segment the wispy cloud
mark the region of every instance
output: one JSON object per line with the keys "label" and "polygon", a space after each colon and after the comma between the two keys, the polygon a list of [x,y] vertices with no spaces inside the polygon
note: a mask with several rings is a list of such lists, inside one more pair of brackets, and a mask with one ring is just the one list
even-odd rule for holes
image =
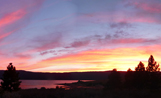
{"label": "wispy cloud", "polygon": [[135,11],[134,12],[135,16],[136,16],[141,19],[139,21],[145,22],[147,21],[149,23],[159,23],[160,25],[161,21],[159,17],[161,14],[161,3],[160,1],[144,0],[134,0],[136,1],[125,0],[126,2],[126,6],[133,7],[134,7]]}
{"label": "wispy cloud", "polygon": [[26,11],[21,9],[18,10],[14,12],[12,12],[7,15],[6,15],[0,19],[0,27],[1,27],[11,24],[16,21],[22,18],[22,16],[23,18],[26,13]]}
{"label": "wispy cloud", "polygon": [[82,40],[78,41],[79,40],[72,42],[70,45],[65,47],[66,48],[78,48],[83,46],[84,47],[89,45],[90,44],[90,40]]}
{"label": "wispy cloud", "polygon": [[35,50],[38,51],[42,51],[55,48],[58,47],[60,47],[62,44],[62,37],[61,33],[51,33],[47,34],[36,37],[32,40],[31,41],[30,43],[29,41],[30,45],[29,47],[30,47]]}
{"label": "wispy cloud", "polygon": [[134,6],[134,7],[147,12],[152,13],[161,13],[160,10],[161,12],[161,2],[159,1],[145,0],[134,0],[136,1],[125,0],[129,3],[125,4],[128,6]]}
{"label": "wispy cloud", "polygon": [[129,28],[133,26],[129,23],[122,21],[124,22],[112,23],[111,22],[110,27],[113,28],[119,28],[117,29],[125,28]]}
{"label": "wispy cloud", "polygon": [[[159,46],[155,46],[155,45],[153,46],[143,46],[135,48],[118,48],[112,49],[98,50],[94,50],[86,51],[75,54],[58,57],[51,58],[43,61],[39,62],[33,66],[29,67],[29,70],[36,71],[53,71],[60,72],[79,71],[97,71],[98,69],[103,71],[108,70],[113,70],[111,69],[116,68],[119,70],[126,70],[129,68],[130,68],[134,69],[136,65],[137,65],[139,61],[142,61],[147,64],[148,57],[152,54],[155,56],[158,62],[161,62],[161,60],[157,54],[156,50],[151,49],[153,48],[157,48],[158,51],[161,47]],[[52,69],[47,69],[50,67]],[[75,64],[74,65],[74,66],[71,65]],[[74,67],[76,66],[77,68]]]}
{"label": "wispy cloud", "polygon": [[[22,66],[18,64],[21,64],[26,65],[28,64],[28,60],[31,59],[31,56],[22,52],[24,52],[24,42],[22,45],[23,40],[19,37],[22,36],[19,32],[21,30],[25,27],[27,26],[31,17],[34,13],[34,11],[38,10],[44,0],[34,0],[36,1],[30,0],[25,1],[23,0],[15,0],[14,2],[10,0],[5,0],[0,3],[0,9],[4,9],[0,11],[0,41],[1,47],[0,51],[1,55],[1,63],[3,66],[3,70],[7,65],[7,63],[12,62],[15,64],[19,65],[20,68]],[[21,33],[22,35],[22,32]]]}

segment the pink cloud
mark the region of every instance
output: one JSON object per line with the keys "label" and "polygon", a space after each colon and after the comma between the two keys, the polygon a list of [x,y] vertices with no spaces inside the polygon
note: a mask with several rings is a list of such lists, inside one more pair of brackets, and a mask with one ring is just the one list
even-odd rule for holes
{"label": "pink cloud", "polygon": [[14,12],[12,12],[7,15],[6,15],[0,19],[0,27],[11,24],[16,21],[20,19],[26,15],[27,13],[25,10],[21,9],[18,10]]}
{"label": "pink cloud", "polygon": [[2,34],[0,35],[0,39],[1,39],[11,34],[12,33],[14,32],[7,32],[9,33]]}
{"label": "pink cloud", "polygon": [[[1,38],[7,37],[7,36],[11,34],[11,32],[13,33],[18,30],[24,27],[29,21],[25,21],[25,20],[29,20],[35,10],[36,10],[43,4],[41,3],[45,0],[37,0],[39,1],[35,0],[36,1],[30,0],[25,1],[21,0],[15,0],[14,3],[6,0],[6,1],[2,2],[3,5],[0,7],[1,9],[5,9],[6,10],[2,10],[1,13],[4,16],[1,16],[0,21],[0,32],[2,36]],[[8,4],[8,2],[9,2],[11,3]],[[7,1],[7,5],[6,4]]]}
{"label": "pink cloud", "polygon": [[112,22],[131,23],[160,23],[161,21],[159,17],[160,17],[161,11],[161,2],[159,1],[143,0],[133,0],[135,1],[129,0],[124,0],[128,6],[124,6],[124,7],[129,10],[120,10],[99,12],[84,14],[78,17],[78,21],[80,18],[80,22],[84,20],[86,22],[101,23]]}
{"label": "pink cloud", "polygon": [[[118,34],[116,38],[115,33],[113,36],[107,37],[109,36],[108,34],[106,38],[106,35],[105,37],[101,36],[95,39],[95,43],[94,41],[91,41],[95,38],[90,37],[88,40],[89,40],[95,44],[97,48],[99,46],[103,46],[107,45],[107,46],[111,45],[116,46],[121,44],[126,45],[128,44],[128,46],[133,46],[134,44],[137,45],[147,45],[151,44],[149,45],[154,44],[152,45],[157,44],[161,43],[160,42],[160,37],[158,38],[153,39],[143,38],[124,38],[121,36],[125,36],[126,32],[121,32],[119,36]],[[93,39],[90,39],[91,38]]]}
{"label": "pink cloud", "polygon": [[28,60],[32,58],[30,56],[26,56],[21,54],[18,55],[16,55],[13,57],[9,56],[1,55],[0,60],[1,64],[0,69],[3,70],[1,69],[5,70],[8,64],[12,62],[16,67],[18,70],[24,70],[22,68],[27,66],[29,64]]}
{"label": "pink cloud", "polygon": [[51,33],[40,36],[37,37],[30,41],[32,42],[29,42],[33,44],[28,45],[33,48],[33,51],[40,51],[38,52],[43,51],[49,49],[54,49],[52,48],[60,47],[62,43],[62,39],[63,41],[61,33],[57,32],[59,33]]}
{"label": "pink cloud", "polygon": [[154,39],[148,39],[140,38],[136,39],[132,38],[125,38],[123,39],[118,39],[112,40],[110,41],[114,44],[115,43],[120,44],[118,43],[123,44],[129,44],[127,43],[131,44],[135,44],[135,43],[139,44],[142,43],[140,44],[151,43],[155,43],[159,40],[158,39],[152,40]]}
{"label": "pink cloud", "polygon": [[[12,0],[6,0],[0,3],[0,10],[1,8],[0,15],[1,13],[0,20],[0,44],[2,47],[0,50],[1,57],[0,58],[1,63],[3,68],[0,69],[5,69],[9,62],[14,62],[12,63],[18,67],[15,67],[19,69],[21,68],[28,65],[28,60],[32,59],[31,54],[31,52],[33,53],[35,52],[31,51],[28,50],[22,45],[21,44],[22,41],[21,36],[18,31],[27,26],[27,25],[30,21],[30,19],[33,15],[35,11],[39,10],[44,0],[16,0],[13,2],[10,1]],[[18,44],[19,42],[20,42],[20,44]]]}
{"label": "pink cloud", "polygon": [[112,34],[102,35],[96,35],[90,36],[80,39],[78,39],[72,42],[68,45],[67,45],[63,47],[67,49],[70,48],[72,49],[75,48],[77,49],[77,51],[82,49],[84,49],[82,50],[87,49],[87,50],[92,48],[97,49],[107,48],[112,47],[110,48],[114,47],[112,48],[120,47],[121,45],[121,47],[125,46],[134,47],[144,45],[146,46],[151,45],[159,44],[161,41],[160,42],[160,37],[158,38],[153,39],[143,38],[128,38],[128,37],[126,38],[127,33],[122,31],[123,32],[116,32]]}
{"label": "pink cloud", "polygon": [[148,16],[142,17],[138,16],[137,13],[133,12],[135,13],[127,12],[118,12],[114,13],[110,13],[106,14],[107,13],[102,13],[86,14],[79,17],[77,18],[79,18],[78,21],[83,22],[81,21],[96,23],[100,23],[113,22],[117,23],[117,22],[121,23],[120,22],[128,23],[126,22],[131,23],[158,23],[159,20],[154,17],[146,17]]}
{"label": "pink cloud", "polygon": [[64,48],[77,48],[87,46],[91,43],[90,42],[89,40],[82,40],[84,41],[80,40],[82,41],[75,41],[73,42],[68,46]]}
{"label": "pink cloud", "polygon": [[21,10],[18,10],[14,12],[9,13],[1,18],[0,21],[0,29],[1,33],[0,31],[1,36],[0,34],[0,39],[4,38],[8,36],[14,32],[16,31],[16,29],[14,30],[7,30],[9,32],[6,32],[6,30],[10,24],[11,25],[12,25],[17,21],[21,19],[27,14],[25,10],[19,9]]}
{"label": "pink cloud", "polygon": [[126,15],[130,14],[132,16],[128,18],[126,18],[130,21],[135,20],[133,21],[144,23],[160,23],[161,21],[160,17],[161,13],[161,2],[158,0],[135,0],[136,1],[129,0],[125,0],[127,4],[126,8],[127,7],[128,8],[129,6],[133,8],[133,10],[131,12],[127,13],[124,14]]}
{"label": "pink cloud", "polygon": [[161,6],[160,2],[152,1],[154,2],[150,2],[146,1],[148,2],[144,1],[145,2],[142,1],[140,2],[136,0],[137,1],[135,1],[129,4],[133,5],[138,8],[148,12],[155,13],[161,13]]}

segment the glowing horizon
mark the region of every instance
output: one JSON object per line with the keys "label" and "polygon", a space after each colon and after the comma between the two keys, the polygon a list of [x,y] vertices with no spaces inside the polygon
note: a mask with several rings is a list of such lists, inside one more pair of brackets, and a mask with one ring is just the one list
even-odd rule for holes
{"label": "glowing horizon", "polygon": [[[52,58],[39,62],[32,67],[34,69],[30,71],[33,71],[38,72],[42,70],[47,70],[42,72],[76,72],[95,71],[104,71],[111,70],[115,68],[120,71],[127,71],[129,67],[130,68],[134,71],[140,61],[144,63],[144,64],[146,68],[148,64],[148,60],[150,56],[150,53],[154,53],[154,58],[155,60],[159,60],[156,62],[159,63],[161,62],[161,58],[160,60],[159,57],[155,56],[157,53],[154,51],[148,50],[148,49],[153,47],[142,47],[138,48],[125,48],[113,49],[99,50],[95,50],[87,51],[76,54],[61,56],[63,57]],[[56,65],[60,67],[55,67],[51,65]],[[147,49],[145,50],[140,50],[142,49]],[[44,66],[46,64],[49,66]],[[159,47],[157,46],[152,46],[155,47]],[[70,65],[72,67],[69,67]],[[88,68],[86,67],[87,65],[88,67]],[[56,71],[51,71],[54,70]],[[67,65],[68,67],[66,67]],[[122,56],[123,55],[125,56]],[[73,67],[74,66],[76,67]],[[62,70],[63,69],[65,70]]]}

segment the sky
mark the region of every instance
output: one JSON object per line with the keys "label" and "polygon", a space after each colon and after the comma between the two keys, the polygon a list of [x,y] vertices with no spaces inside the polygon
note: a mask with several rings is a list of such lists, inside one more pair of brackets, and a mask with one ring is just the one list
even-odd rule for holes
{"label": "sky", "polygon": [[17,70],[23,70],[37,72],[73,72],[96,71],[104,71],[111,70],[115,68],[121,71],[125,71],[129,68],[134,70],[141,60],[147,67],[148,59],[152,54],[157,63],[161,63],[161,16],[161,0],[14,0],[14,2],[11,0],[0,0],[0,70],[5,70],[9,63],[13,63]]}

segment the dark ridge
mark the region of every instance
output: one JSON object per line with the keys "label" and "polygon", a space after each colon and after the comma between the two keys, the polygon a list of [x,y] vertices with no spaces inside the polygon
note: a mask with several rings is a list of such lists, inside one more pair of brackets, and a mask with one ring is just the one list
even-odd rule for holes
{"label": "dark ridge", "polygon": [[[52,73],[44,72],[46,73],[40,72],[34,72],[19,70],[16,71],[19,72],[19,76],[21,80],[102,80],[107,79],[109,74],[110,74],[111,71],[97,72],[72,72],[68,73],[70,72],[66,73]],[[0,70],[0,77],[1,79],[4,72],[4,70]],[[123,77],[125,73],[125,71],[118,71],[120,72]]]}

